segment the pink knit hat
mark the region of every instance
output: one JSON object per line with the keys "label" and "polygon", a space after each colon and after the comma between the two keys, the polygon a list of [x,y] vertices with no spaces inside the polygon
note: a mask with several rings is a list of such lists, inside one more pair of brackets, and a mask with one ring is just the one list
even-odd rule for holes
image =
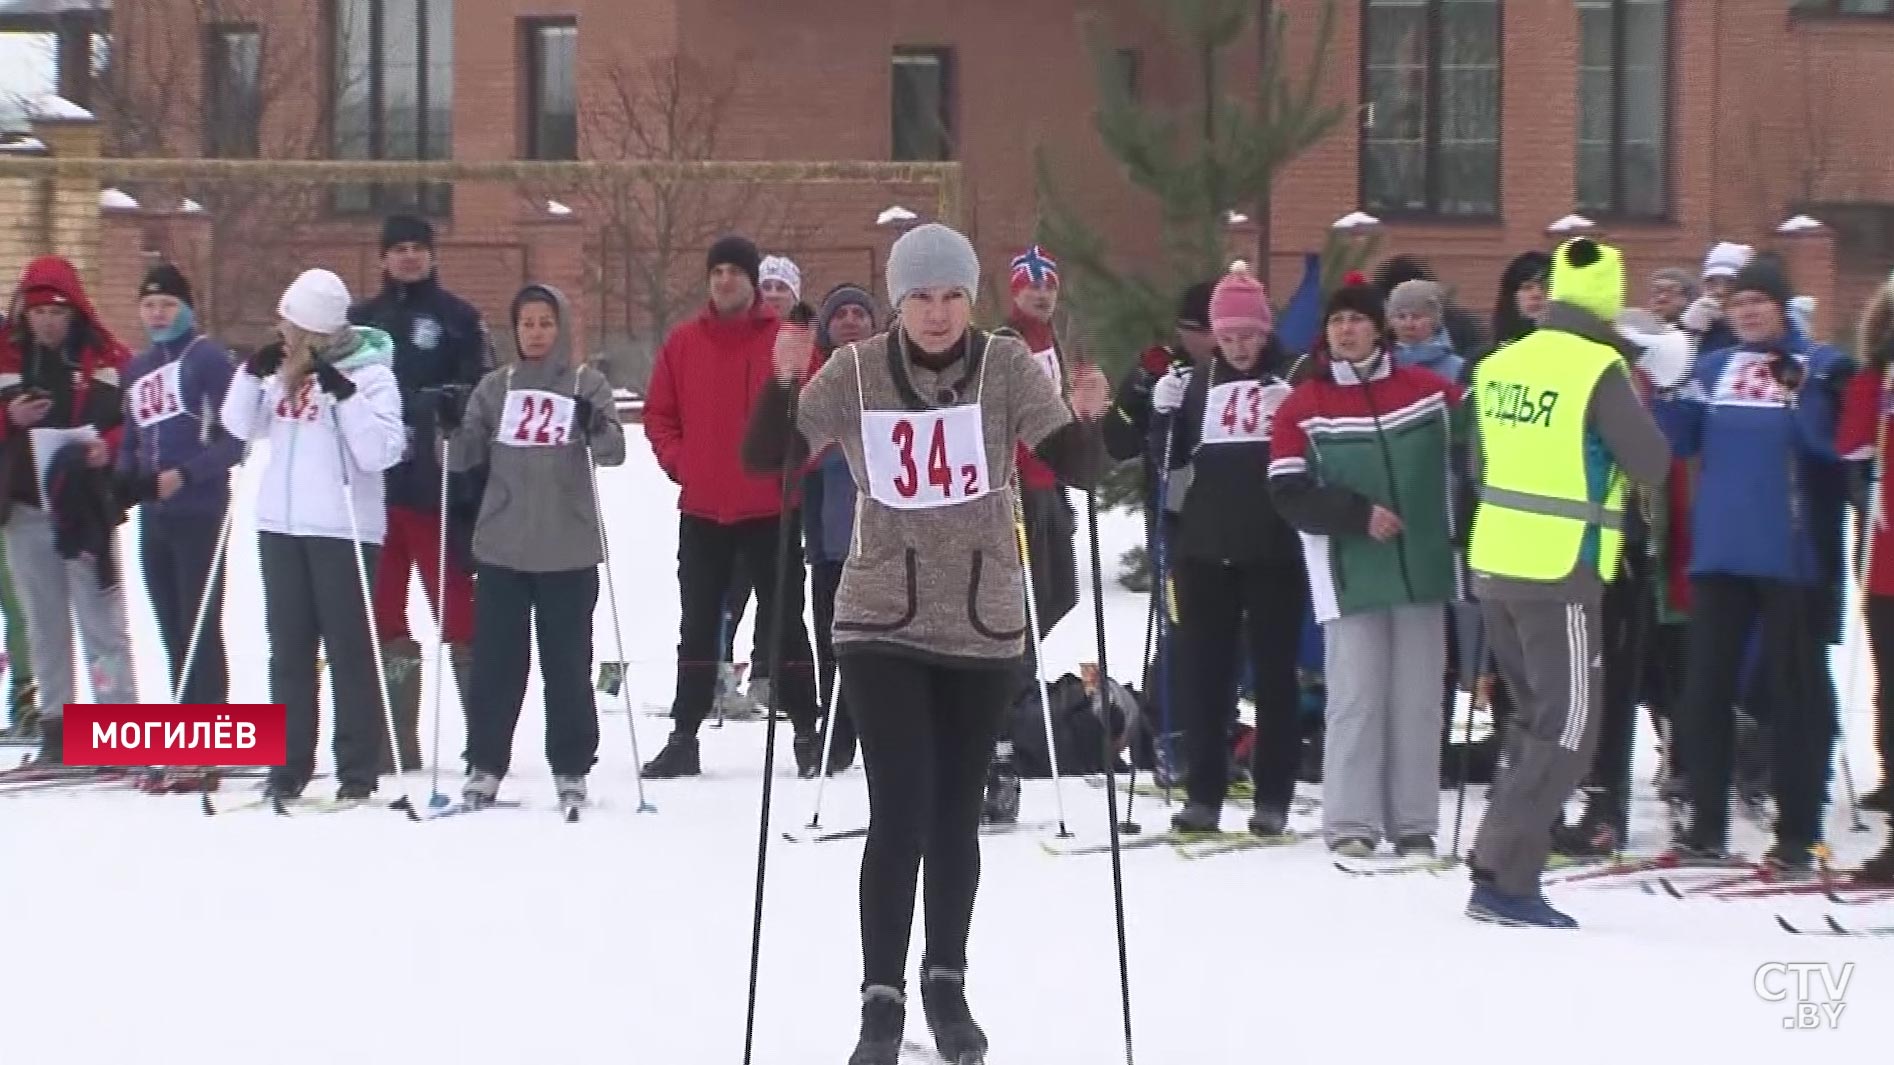
{"label": "pink knit hat", "polygon": [[1216,285],[1210,301],[1210,322],[1213,332],[1232,328],[1249,327],[1268,332],[1273,329],[1273,319],[1265,289],[1250,273],[1247,265],[1239,262],[1233,265],[1230,272]]}

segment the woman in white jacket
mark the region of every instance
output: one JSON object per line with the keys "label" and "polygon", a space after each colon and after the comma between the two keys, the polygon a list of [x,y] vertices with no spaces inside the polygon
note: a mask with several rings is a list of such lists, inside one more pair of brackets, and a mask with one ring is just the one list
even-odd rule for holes
{"label": "woman in white jacket", "polygon": [[318,649],[326,645],[337,712],[333,744],[339,801],[364,801],[375,791],[387,733],[361,567],[370,581],[385,527],[382,473],[401,459],[406,442],[390,337],[382,331],[348,324],[350,296],[343,282],[331,271],[311,270],[298,277],[279,302],[281,340],[256,352],[232,381],[221,413],[225,427],[237,439],[270,444],[256,509],[269,641],[271,698],[287,707],[287,762],[270,772],[268,794],[285,801],[299,797],[313,775],[318,724]]}

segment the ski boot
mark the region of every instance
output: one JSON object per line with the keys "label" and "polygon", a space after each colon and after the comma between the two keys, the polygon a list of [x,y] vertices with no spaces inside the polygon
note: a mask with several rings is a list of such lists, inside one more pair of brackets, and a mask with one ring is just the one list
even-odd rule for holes
{"label": "ski boot", "polygon": [[811,728],[806,730],[798,729],[792,741],[792,748],[797,768],[797,774],[800,779],[813,779],[821,774],[822,734],[819,729]]}
{"label": "ski boot", "polygon": [[1884,781],[1880,786],[1859,796],[1857,801],[1860,809],[1865,810],[1894,814],[1894,785]]}
{"label": "ski boot", "polygon": [[502,778],[495,774],[476,769],[472,771],[463,786],[462,795],[462,805],[469,809],[483,809],[491,805],[496,801]]}
{"label": "ski boot", "polygon": [[1465,911],[1467,916],[1480,921],[1511,927],[1533,927],[1563,930],[1576,930],[1579,926],[1574,919],[1551,906],[1542,895],[1513,895],[1502,892],[1491,881],[1477,880]]}
{"label": "ski boot", "polygon": [[1863,863],[1851,876],[1851,883],[1857,884],[1894,887],[1894,831],[1891,831],[1888,843],[1880,852]]}
{"label": "ski boot", "polygon": [[951,1065],[982,1065],[988,1046],[987,1038],[971,1015],[965,996],[964,971],[944,968],[928,968],[924,966],[921,978],[921,995],[926,1023],[935,1040],[936,1048],[942,1058]]}
{"label": "ski boot", "polygon": [[1008,825],[1017,824],[1021,798],[1021,783],[1013,759],[1013,747],[1009,741],[1000,741],[989,765],[982,811],[982,823],[989,825]]}
{"label": "ski boot", "polygon": [[409,637],[383,643],[381,650],[383,669],[387,680],[389,701],[398,748],[396,760],[383,759],[382,771],[408,773],[419,771],[423,767],[418,730],[422,680],[422,654],[418,642]]}
{"label": "ski boot", "polygon": [[1288,832],[1288,810],[1284,807],[1258,804],[1248,821],[1248,828],[1252,835],[1264,838],[1280,837]]}
{"label": "ski boot", "polygon": [[267,777],[263,795],[265,800],[277,807],[300,799],[308,782],[298,778],[286,771],[272,769]]}
{"label": "ski boot", "polygon": [[1764,878],[1773,881],[1806,881],[1814,878],[1816,874],[1816,855],[1814,846],[1779,839],[1762,857],[1761,864]]}
{"label": "ski boot", "polygon": [[1330,845],[1330,851],[1338,857],[1361,860],[1373,857],[1377,846],[1373,840],[1358,836],[1343,836],[1335,839]]}
{"label": "ski boot", "polygon": [[[747,719],[760,720],[771,713],[772,684],[770,678],[753,676],[742,698],[741,708],[737,716]],[[787,715],[779,710],[774,713],[778,720],[784,720]]]}
{"label": "ski boot", "polygon": [[40,721],[40,746],[31,763],[41,767],[64,766],[63,751],[63,716],[44,717]]}
{"label": "ski boot", "polygon": [[693,735],[673,733],[662,750],[642,768],[642,775],[648,779],[668,779],[699,775],[701,771],[698,739]]}
{"label": "ski boot", "polygon": [[882,985],[872,985],[862,992],[862,1020],[858,1043],[848,1059],[848,1065],[898,1065],[905,1026],[905,996],[900,990]]}
{"label": "ski boot", "polygon": [[1438,853],[1433,835],[1425,833],[1411,833],[1397,838],[1394,851],[1399,858],[1434,858]]}
{"label": "ski boot", "polygon": [[337,803],[354,802],[367,802],[373,795],[376,789],[375,781],[365,781],[356,780],[343,782],[339,785],[336,795]]}
{"label": "ski boot", "polygon": [[554,774],[554,782],[558,803],[562,812],[568,821],[578,821],[578,811],[587,804],[587,786],[586,777],[582,775]]}
{"label": "ski boot", "polygon": [[1220,808],[1188,801],[1172,818],[1171,825],[1173,831],[1179,833],[1209,833],[1218,831],[1220,827]]}

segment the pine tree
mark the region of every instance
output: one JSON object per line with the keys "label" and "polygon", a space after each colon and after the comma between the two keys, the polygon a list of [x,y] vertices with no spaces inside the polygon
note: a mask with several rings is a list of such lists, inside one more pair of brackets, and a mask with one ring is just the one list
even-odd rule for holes
{"label": "pine tree", "polygon": [[1115,374],[1143,349],[1171,338],[1177,295],[1191,284],[1220,276],[1228,266],[1224,238],[1231,213],[1267,199],[1272,179],[1281,169],[1331,131],[1343,114],[1343,106],[1321,100],[1320,85],[1333,29],[1333,0],[1322,0],[1315,46],[1292,72],[1284,53],[1286,15],[1272,3],[1261,4],[1267,24],[1256,82],[1247,92],[1231,84],[1229,49],[1256,39],[1251,28],[1258,0],[1145,0],[1146,6],[1166,24],[1184,68],[1197,74],[1197,90],[1185,105],[1173,107],[1142,104],[1133,98],[1118,58],[1093,16],[1086,17],[1085,35],[1100,99],[1095,124],[1103,143],[1132,184],[1152,195],[1161,222],[1161,253],[1151,269],[1123,270],[1114,264],[1108,239],[1066,207],[1043,149],[1036,155],[1040,240],[1062,264],[1063,297],[1080,346]]}

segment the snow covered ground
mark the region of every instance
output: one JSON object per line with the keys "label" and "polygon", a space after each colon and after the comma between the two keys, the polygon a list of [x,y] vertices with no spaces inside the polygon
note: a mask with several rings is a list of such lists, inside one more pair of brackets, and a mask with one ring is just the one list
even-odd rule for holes
{"label": "snow covered ground", "polygon": [[[381,810],[290,821],[242,811],[205,819],[194,800],[97,791],[0,797],[0,911],[11,916],[0,958],[0,1061],[25,1063],[511,1065],[528,1062],[735,1063],[741,1061],[764,725],[704,729],[705,778],[649,786],[656,813],[637,813],[625,714],[608,713],[591,817],[567,826],[552,811],[535,684],[519,729],[516,767],[506,791],[535,807],[416,825]],[[1796,938],[1775,928],[1774,913],[1817,920],[1826,902],[1677,902],[1624,890],[1557,888],[1552,897],[1586,925],[1579,934],[1497,929],[1465,920],[1463,876],[1346,878],[1315,844],[1187,862],[1162,848],[1123,857],[1138,1060],[1173,1065],[1312,1060],[1650,1061],[1668,1054],[1728,1063],[1854,1052],[1853,1061],[1885,1055],[1894,1031],[1894,940]],[[1104,1065],[1123,1059],[1108,857],[1051,857],[1025,832],[989,839],[971,954],[970,999],[993,1039],[995,1064]],[[860,842],[786,843],[779,834],[809,821],[813,787],[793,779],[785,728],[777,757],[758,1024],[758,1065],[840,1065],[854,1042],[859,974],[855,896]],[[634,428],[629,464],[603,474],[639,748],[649,758],[664,738],[676,636],[674,496]],[[236,699],[266,698],[266,650],[249,502],[254,469],[240,491],[227,623]],[[1759,964],[1857,961],[1838,1030],[1786,1033],[1787,1004],[1760,1001],[1754,986]],[[1134,678],[1143,634],[1143,599],[1107,586],[1114,674]],[[1056,672],[1092,658],[1090,596],[1048,642]],[[141,594],[133,599],[144,697],[165,691],[155,629]],[[824,827],[866,823],[859,768],[828,786]],[[1104,792],[1069,780],[1064,797],[1075,832],[1103,837]],[[1885,819],[1858,835],[1836,814],[1831,839],[1851,863],[1880,843]],[[1857,708],[1848,721],[1855,767],[1872,765],[1870,719]],[[1134,519],[1106,518],[1106,564],[1139,535]],[[1055,797],[1046,783],[1028,783],[1024,819],[1051,819]],[[451,690],[441,749],[455,767],[461,732]],[[1894,903],[1837,911],[1862,923],[1894,923]],[[1661,811],[1641,806],[1638,844],[1661,843]],[[601,601],[596,652],[613,657],[611,614]],[[1136,819],[1156,832],[1167,813],[1140,797]],[[424,773],[396,785],[423,803],[430,785]],[[415,634],[432,634],[416,590]],[[1738,845],[1760,847],[1761,835],[1744,825]],[[917,1002],[908,1033],[925,1039]]]}

